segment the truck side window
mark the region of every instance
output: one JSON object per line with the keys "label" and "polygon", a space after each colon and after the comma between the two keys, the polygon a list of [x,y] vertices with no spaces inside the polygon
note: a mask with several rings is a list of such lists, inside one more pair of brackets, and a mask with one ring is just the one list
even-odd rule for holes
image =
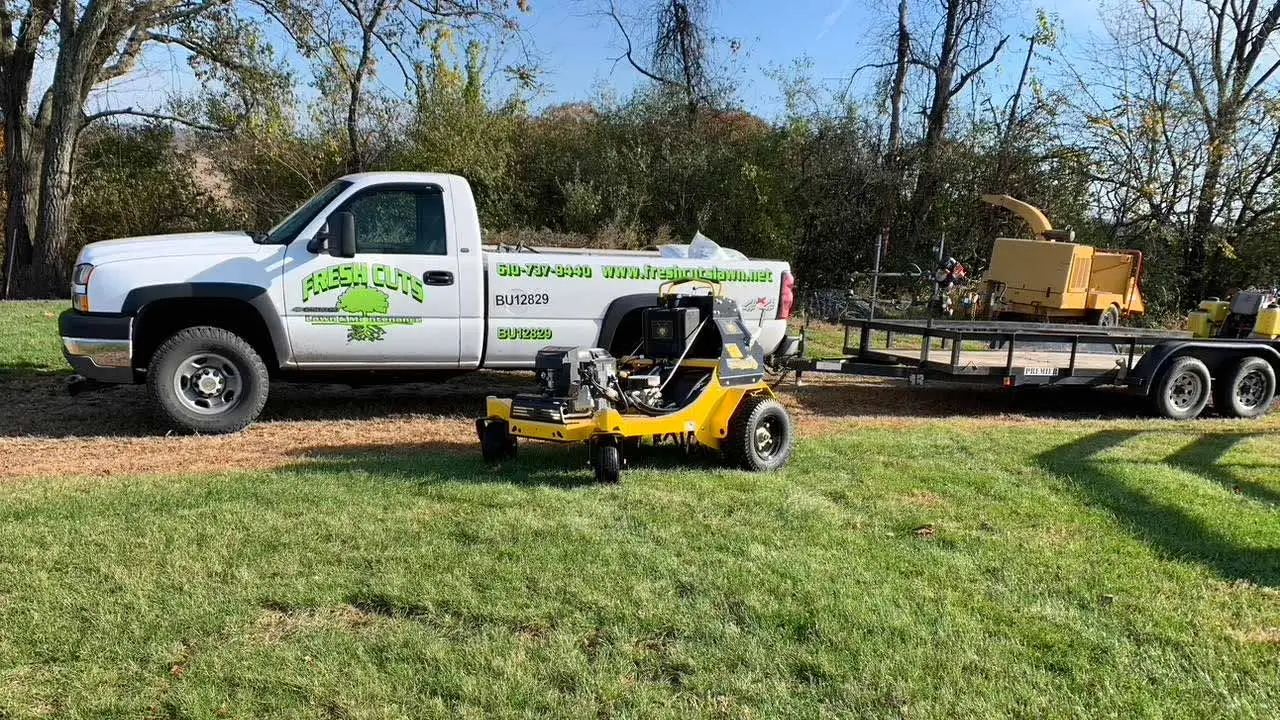
{"label": "truck side window", "polygon": [[443,196],[438,189],[394,187],[376,187],[359,194],[344,204],[342,209],[354,213],[357,239],[357,253],[443,255],[447,253]]}

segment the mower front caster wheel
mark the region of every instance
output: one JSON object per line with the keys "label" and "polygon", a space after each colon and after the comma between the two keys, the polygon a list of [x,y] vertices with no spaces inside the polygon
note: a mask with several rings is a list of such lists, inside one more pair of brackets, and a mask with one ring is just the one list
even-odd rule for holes
{"label": "mower front caster wheel", "polygon": [[517,442],[515,437],[510,434],[507,421],[500,420],[483,420],[477,420],[477,430],[480,440],[482,457],[485,463],[496,463],[515,458],[517,453]]}
{"label": "mower front caster wheel", "polygon": [[607,484],[618,484],[621,478],[622,460],[621,450],[616,442],[606,441],[601,441],[591,444],[591,463],[596,482]]}

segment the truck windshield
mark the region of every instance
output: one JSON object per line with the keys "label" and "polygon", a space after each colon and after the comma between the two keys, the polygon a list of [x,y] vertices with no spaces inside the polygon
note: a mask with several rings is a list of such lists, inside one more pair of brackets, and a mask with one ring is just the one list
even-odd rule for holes
{"label": "truck windshield", "polygon": [[293,240],[302,230],[320,212],[352,183],[342,180],[336,180],[323,188],[305,203],[290,214],[269,231],[266,244],[284,244]]}

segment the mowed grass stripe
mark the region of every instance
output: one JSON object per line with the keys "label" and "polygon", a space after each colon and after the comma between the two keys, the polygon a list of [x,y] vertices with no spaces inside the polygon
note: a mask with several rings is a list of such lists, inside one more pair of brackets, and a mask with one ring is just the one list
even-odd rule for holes
{"label": "mowed grass stripe", "polygon": [[61,343],[58,333],[57,316],[69,306],[69,301],[0,301],[0,378],[8,375],[71,371],[61,353]]}
{"label": "mowed grass stripe", "polygon": [[23,483],[0,488],[0,716],[108,716],[353,717],[559,716],[582,717],[978,716],[1271,717],[1279,703],[1280,515],[1275,501],[1280,439],[1271,431],[1226,440],[1192,425],[1129,433],[1089,427],[962,429],[938,424],[905,432],[881,429],[804,442],[785,473],[753,476],[657,454],[616,488],[590,485],[580,452],[526,446],[518,462],[490,471],[474,457],[365,451],[263,473]]}

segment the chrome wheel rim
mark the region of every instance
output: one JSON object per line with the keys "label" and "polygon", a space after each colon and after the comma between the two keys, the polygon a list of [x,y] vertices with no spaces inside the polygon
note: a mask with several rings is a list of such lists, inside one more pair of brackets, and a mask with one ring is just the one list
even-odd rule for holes
{"label": "chrome wheel rim", "polygon": [[1267,379],[1261,371],[1255,370],[1243,376],[1237,384],[1235,393],[1237,402],[1244,408],[1253,409],[1259,407],[1265,400],[1267,393]]}
{"label": "chrome wheel rim", "polygon": [[1185,410],[1195,405],[1203,394],[1203,381],[1196,373],[1184,372],[1175,379],[1170,389],[1169,396],[1170,401],[1178,410]]}
{"label": "chrome wheel rim", "polygon": [[224,356],[214,353],[198,353],[190,356],[180,363],[174,375],[174,384],[178,398],[185,408],[200,414],[213,415],[228,412],[239,404],[242,393],[243,379],[238,367]]}
{"label": "chrome wheel rim", "polygon": [[753,441],[754,449],[761,458],[768,459],[773,457],[778,451],[782,444],[783,438],[783,431],[777,418],[769,417],[761,421],[754,432]]}

